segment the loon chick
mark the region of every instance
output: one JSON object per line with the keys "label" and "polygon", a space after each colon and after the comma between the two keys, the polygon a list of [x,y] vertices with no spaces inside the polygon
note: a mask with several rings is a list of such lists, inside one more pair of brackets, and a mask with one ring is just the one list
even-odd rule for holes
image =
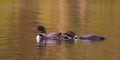
{"label": "loon chick", "polygon": [[107,38],[101,37],[103,36],[92,35],[88,35],[78,36],[75,32],[71,31],[68,31],[63,34],[66,35],[72,39],[75,40],[75,39],[80,40],[85,40],[98,41],[102,41],[106,39]]}

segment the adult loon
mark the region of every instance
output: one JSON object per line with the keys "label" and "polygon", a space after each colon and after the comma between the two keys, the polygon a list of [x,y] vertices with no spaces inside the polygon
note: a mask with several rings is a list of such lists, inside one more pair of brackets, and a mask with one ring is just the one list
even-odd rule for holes
{"label": "adult loon", "polygon": [[61,39],[63,39],[62,35],[60,34],[63,34],[59,32],[55,32],[47,34],[46,33],[46,28],[43,26],[38,26],[37,29],[40,33],[36,36],[36,39],[37,45],[44,44],[57,43],[59,43]]}

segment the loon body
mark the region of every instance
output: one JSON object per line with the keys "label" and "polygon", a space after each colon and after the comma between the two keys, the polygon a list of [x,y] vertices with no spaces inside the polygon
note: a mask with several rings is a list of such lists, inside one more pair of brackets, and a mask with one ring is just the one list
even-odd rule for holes
{"label": "loon body", "polygon": [[[98,41],[102,41],[106,39],[107,38],[101,37],[103,36],[93,35],[87,35],[79,36],[75,33],[72,31],[68,31],[65,33],[63,33],[72,39],[75,40],[85,40]],[[69,39],[68,38],[68,40],[69,40]]]}
{"label": "loon body", "polygon": [[41,45],[46,44],[55,44],[60,43],[60,40],[63,39],[61,35],[61,33],[55,32],[47,34],[46,33],[46,28],[43,26],[38,26],[37,29],[40,33],[36,36],[36,40],[38,46],[39,45],[43,44]]}

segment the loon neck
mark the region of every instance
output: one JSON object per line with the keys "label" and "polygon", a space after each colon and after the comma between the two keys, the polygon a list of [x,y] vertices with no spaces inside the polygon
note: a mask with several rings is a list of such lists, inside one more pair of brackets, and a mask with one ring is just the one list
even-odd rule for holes
{"label": "loon neck", "polygon": [[45,33],[41,33],[39,34],[46,35],[46,33]]}
{"label": "loon neck", "polygon": [[43,33],[39,33],[40,36],[45,36],[47,34]]}

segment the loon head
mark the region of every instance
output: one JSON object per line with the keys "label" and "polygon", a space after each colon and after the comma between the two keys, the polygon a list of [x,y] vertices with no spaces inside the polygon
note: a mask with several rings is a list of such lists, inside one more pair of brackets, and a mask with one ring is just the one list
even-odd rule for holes
{"label": "loon head", "polygon": [[38,25],[37,30],[41,32],[39,33],[46,33],[46,28],[43,26],[39,26]]}
{"label": "loon head", "polygon": [[63,34],[66,35],[71,38],[72,38],[72,39],[76,37],[76,33],[72,31],[68,31]]}

